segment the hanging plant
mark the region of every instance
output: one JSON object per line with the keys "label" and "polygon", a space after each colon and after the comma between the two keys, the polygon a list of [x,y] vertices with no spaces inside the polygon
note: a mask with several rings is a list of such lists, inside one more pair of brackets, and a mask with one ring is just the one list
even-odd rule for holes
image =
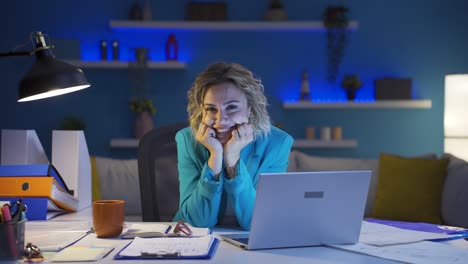
{"label": "hanging plant", "polygon": [[328,60],[327,69],[327,80],[331,83],[335,83],[338,75],[340,65],[342,61],[344,54],[344,50],[347,45],[347,33],[348,19],[346,13],[348,12],[348,8],[340,5],[338,6],[328,6],[325,11],[323,15],[323,23],[327,30],[327,56]]}

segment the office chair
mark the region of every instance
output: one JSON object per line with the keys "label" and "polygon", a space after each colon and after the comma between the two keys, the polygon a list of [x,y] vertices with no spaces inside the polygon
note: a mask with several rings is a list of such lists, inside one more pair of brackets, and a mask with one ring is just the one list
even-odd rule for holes
{"label": "office chair", "polygon": [[179,208],[179,183],[177,163],[177,151],[175,139],[176,132],[183,128],[188,126],[188,122],[182,122],[155,128],[144,135],[140,141],[138,151],[138,167],[140,190],[142,214],[142,221],[147,222],[165,221],[170,222],[177,212]]}

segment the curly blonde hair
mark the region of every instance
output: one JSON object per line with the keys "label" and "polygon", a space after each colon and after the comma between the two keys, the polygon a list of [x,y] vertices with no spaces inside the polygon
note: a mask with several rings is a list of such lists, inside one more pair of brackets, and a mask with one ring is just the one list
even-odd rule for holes
{"label": "curly blonde hair", "polygon": [[208,89],[214,85],[228,82],[233,84],[241,90],[245,95],[247,99],[247,103],[251,110],[248,123],[252,124],[256,135],[260,135],[267,136],[270,132],[270,118],[266,108],[268,104],[264,92],[264,87],[259,79],[255,78],[252,72],[244,67],[235,63],[217,62],[210,65],[200,74],[196,78],[191,88],[187,93],[188,101],[187,111],[189,116],[189,122],[193,131],[196,132],[202,119],[203,111],[203,100]]}

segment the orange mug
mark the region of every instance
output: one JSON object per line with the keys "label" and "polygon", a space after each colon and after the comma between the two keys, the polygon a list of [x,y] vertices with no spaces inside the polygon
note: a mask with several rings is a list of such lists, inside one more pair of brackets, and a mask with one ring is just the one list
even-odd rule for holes
{"label": "orange mug", "polygon": [[109,238],[119,236],[123,230],[125,210],[125,201],[121,200],[98,200],[93,202],[93,227],[96,234],[98,238]]}

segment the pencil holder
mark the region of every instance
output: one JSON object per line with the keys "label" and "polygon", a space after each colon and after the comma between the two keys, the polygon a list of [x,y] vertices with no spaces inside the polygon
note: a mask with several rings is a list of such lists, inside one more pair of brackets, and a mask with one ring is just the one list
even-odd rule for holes
{"label": "pencil holder", "polygon": [[26,220],[21,220],[23,221],[12,223],[0,223],[0,260],[15,260],[21,258],[24,254],[24,250],[25,246],[24,242],[25,238],[25,224]]}

